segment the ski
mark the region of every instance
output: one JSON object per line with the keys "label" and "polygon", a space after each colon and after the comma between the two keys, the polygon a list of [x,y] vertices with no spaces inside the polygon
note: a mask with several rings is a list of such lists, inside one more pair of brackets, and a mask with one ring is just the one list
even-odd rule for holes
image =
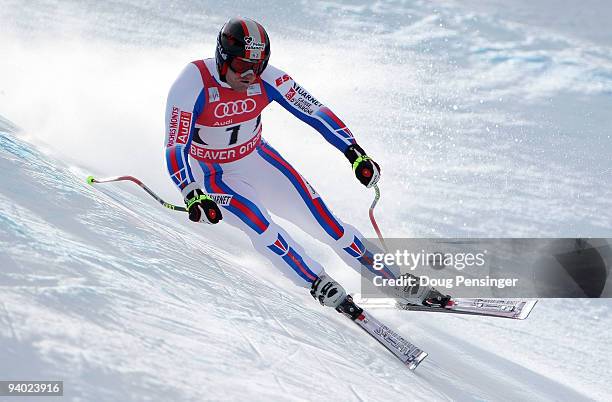
{"label": "ski", "polygon": [[392,353],[411,370],[415,370],[420,363],[426,358],[428,354],[383,324],[362,308],[355,304],[351,296],[347,296],[345,300],[341,305],[337,307],[337,311],[342,313],[349,318]]}
{"label": "ski", "polygon": [[445,307],[433,307],[408,304],[404,304],[397,302],[396,307],[403,310],[433,312],[462,314],[487,316],[523,320],[527,318],[538,301],[535,299],[506,299],[484,298],[456,298],[449,301]]}

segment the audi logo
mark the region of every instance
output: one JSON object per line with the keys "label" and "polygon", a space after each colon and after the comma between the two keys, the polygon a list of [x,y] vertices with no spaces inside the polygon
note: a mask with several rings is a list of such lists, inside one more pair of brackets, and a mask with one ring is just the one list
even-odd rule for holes
{"label": "audi logo", "polygon": [[255,100],[249,98],[245,100],[232,101],[218,104],[215,109],[214,113],[217,118],[229,117],[231,116],[238,115],[251,112],[255,110],[256,106]]}

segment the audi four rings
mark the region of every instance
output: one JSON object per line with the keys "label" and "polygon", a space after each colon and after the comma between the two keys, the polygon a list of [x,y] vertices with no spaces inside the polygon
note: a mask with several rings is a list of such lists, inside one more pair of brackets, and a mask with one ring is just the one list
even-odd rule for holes
{"label": "audi four rings", "polygon": [[256,107],[256,101],[250,98],[245,100],[232,101],[218,104],[214,111],[215,116],[218,118],[228,117],[254,111]]}

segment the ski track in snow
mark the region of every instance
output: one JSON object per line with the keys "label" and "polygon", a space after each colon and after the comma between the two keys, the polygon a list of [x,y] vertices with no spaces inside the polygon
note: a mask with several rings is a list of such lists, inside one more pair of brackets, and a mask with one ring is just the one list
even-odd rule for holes
{"label": "ski track in snow", "polygon": [[[0,21],[8,34],[0,39],[7,61],[0,66],[0,165],[0,285],[0,379],[64,379],[67,400],[197,400],[210,399],[301,400],[321,397],[312,390],[322,386],[326,398],[344,400],[606,400],[612,392],[605,373],[612,372],[611,305],[608,300],[542,300],[526,322],[376,310],[375,314],[430,354],[413,374],[345,318],[316,304],[305,290],[295,288],[253,253],[247,240],[231,228],[192,225],[180,213],[159,209],[141,190],[128,183],[87,186],[83,179],[90,173],[137,175],[171,201],[180,202],[163,169],[160,150],[163,103],[170,82],[188,60],[212,54],[216,29],[237,10],[262,21],[273,36],[273,64],[288,71],[347,122],[358,139],[383,166],[382,197],[376,215],[387,236],[611,236],[612,52],[603,32],[577,35],[562,23],[563,10],[554,29],[522,23],[525,10],[491,14],[462,4],[394,1],[362,2],[317,1],[286,7],[275,0],[261,2],[256,10],[247,2],[235,2],[232,7],[212,2],[183,2],[175,7],[121,0],[117,2],[6,2],[0,10]],[[274,106],[264,114],[267,138],[301,170],[342,218],[366,230],[370,194],[349,180],[345,159],[285,112]],[[357,291],[359,280],[316,242],[296,236],[349,290]],[[590,0],[604,18],[609,6]],[[344,72],[329,83],[333,71]],[[320,171],[326,165],[333,175]]]}

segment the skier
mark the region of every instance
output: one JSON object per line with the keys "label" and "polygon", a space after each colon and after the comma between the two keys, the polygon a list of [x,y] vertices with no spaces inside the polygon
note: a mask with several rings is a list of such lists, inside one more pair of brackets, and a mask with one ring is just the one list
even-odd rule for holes
{"label": "skier", "polygon": [[[335,217],[309,182],[263,138],[261,113],[267,105],[274,101],[315,129],[347,158],[359,182],[368,188],[374,186],[380,178],[381,168],[356,142],[351,132],[339,118],[282,70],[268,64],[271,52],[269,37],[262,25],[248,18],[232,18],[224,25],[218,35],[215,57],[188,63],[171,88],[167,99],[165,153],[169,174],[184,198],[191,221],[215,224],[222,220],[240,229],[247,234],[257,250],[268,258],[297,284],[309,288],[312,295],[324,305],[336,308],[347,297],[344,288],[327,274],[321,265],[308,256],[297,242],[271,218],[270,212],[296,224],[312,236],[328,244],[350,266],[358,272],[364,265],[372,274],[394,279],[398,274],[386,267],[379,271],[372,267],[372,252],[364,246],[363,237],[355,228]],[[431,294],[422,287],[402,296],[419,305]]]}

